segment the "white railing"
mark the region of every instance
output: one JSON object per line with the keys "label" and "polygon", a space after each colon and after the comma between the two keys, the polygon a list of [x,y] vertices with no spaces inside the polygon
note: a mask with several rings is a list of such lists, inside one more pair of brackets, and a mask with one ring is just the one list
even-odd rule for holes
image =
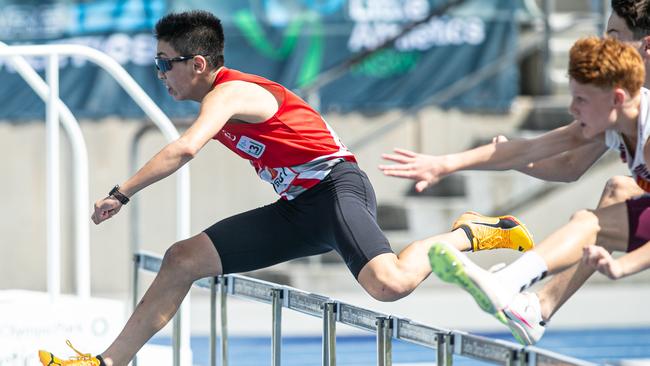
{"label": "white railing", "polygon": [[[77,295],[81,297],[88,297],[90,292],[89,249],[89,234],[88,209],[89,205],[88,182],[88,162],[86,145],[76,119],[67,107],[58,97],[58,71],[57,62],[51,58],[48,63],[48,84],[44,81],[23,57],[17,56],[7,57],[10,64],[44,102],[51,106],[46,110],[47,138],[47,179],[48,183],[47,222],[48,263],[47,278],[47,287],[51,297],[56,297],[60,292],[60,235],[59,208],[58,127],[59,118],[70,141],[73,161],[73,174],[72,191],[77,193],[74,199],[73,215],[75,250],[76,281],[75,286]],[[0,51],[7,48],[6,44],[0,42]],[[56,85],[52,90],[47,84]]]}
{"label": "white railing", "polygon": [[[436,364],[440,366],[452,366],[454,355],[467,357],[493,364],[513,366],[547,366],[556,365],[595,366],[595,364],[534,347],[524,347],[518,344],[474,335],[464,332],[432,327],[417,323],[411,320],[381,313],[347,304],[321,295],[310,293],[286,286],[237,275],[227,275],[214,278],[206,278],[195,282],[194,286],[210,290],[210,366],[217,366],[217,318],[219,318],[221,335],[219,342],[222,366],[228,366],[227,296],[234,296],[271,305],[272,319],[272,350],[271,365],[277,366],[281,364],[282,309],[287,309],[322,319],[322,366],[336,366],[336,322],[342,323],[375,334],[377,341],[377,365],[382,366],[390,366],[392,362],[392,339],[396,339],[436,350]],[[134,256],[134,298],[138,297],[137,287],[139,270],[158,272],[163,261],[160,257],[141,252]]]}
{"label": "white railing", "polygon": [[[14,68],[46,104],[47,167],[47,288],[53,300],[59,295],[61,290],[60,219],[59,154],[59,120],[62,124],[72,143],[73,166],[74,174],[73,178],[75,201],[74,211],[76,275],[76,291],[79,296],[87,298],[90,294],[90,275],[89,224],[88,163],[87,150],[78,123],[70,111],[59,97],[59,58],[63,56],[77,56],[83,57],[99,66],[112,76],[162,132],[167,141],[172,141],[178,138],[179,134],[169,119],[118,62],[104,53],[86,46],[61,44],[50,45],[9,46],[0,42],[0,57],[6,57]],[[190,234],[190,183],[189,168],[183,167],[177,173],[177,194],[176,235],[178,240],[186,239]],[[174,358],[177,366],[181,359],[185,361],[191,360],[189,345],[189,330],[182,327],[180,323],[189,324],[189,297],[181,310],[181,316],[175,319],[174,333],[182,347],[175,349]],[[25,56],[48,57],[46,84],[23,57]]]}

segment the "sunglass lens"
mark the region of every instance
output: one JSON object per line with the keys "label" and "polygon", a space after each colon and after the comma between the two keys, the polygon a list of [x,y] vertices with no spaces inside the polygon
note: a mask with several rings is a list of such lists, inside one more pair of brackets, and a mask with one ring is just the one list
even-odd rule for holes
{"label": "sunglass lens", "polygon": [[163,73],[169,71],[171,68],[171,62],[168,60],[156,58],[154,59],[156,67],[156,68]]}

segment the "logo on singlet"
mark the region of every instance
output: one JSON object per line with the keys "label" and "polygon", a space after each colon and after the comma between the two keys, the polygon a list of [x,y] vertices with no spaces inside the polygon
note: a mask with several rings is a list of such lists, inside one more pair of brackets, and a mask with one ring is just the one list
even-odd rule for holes
{"label": "logo on singlet", "polygon": [[261,157],[265,149],[265,145],[262,143],[254,140],[246,136],[241,136],[236,146],[238,149],[251,156],[257,159]]}
{"label": "logo on singlet", "polygon": [[289,168],[278,168],[260,167],[258,174],[261,179],[270,183],[273,185],[275,191],[279,194],[286,191],[298,174],[294,172]]}
{"label": "logo on singlet", "polygon": [[236,142],[237,137],[228,132],[222,130],[224,136],[230,140],[234,142],[235,140]]}
{"label": "logo on singlet", "polygon": [[290,173],[284,168],[274,169],[269,169],[271,174],[272,181],[271,182],[274,187],[277,191],[281,191],[285,189],[291,182],[295,178],[295,174]]}

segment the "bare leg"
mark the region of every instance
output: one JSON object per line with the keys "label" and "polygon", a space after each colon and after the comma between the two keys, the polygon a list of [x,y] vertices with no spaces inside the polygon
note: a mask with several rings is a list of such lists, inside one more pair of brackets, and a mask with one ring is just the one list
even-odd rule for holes
{"label": "bare leg", "polygon": [[597,243],[611,251],[625,251],[627,247],[628,235],[627,209],[625,203],[619,203],[592,211],[583,210],[574,214],[570,222],[553,233],[532,250],[540,255],[547,265],[549,274],[557,273],[579,262],[582,256],[582,248]]}
{"label": "bare leg", "polygon": [[428,251],[435,242],[446,242],[452,244],[461,251],[471,249],[471,244],[463,231],[459,229],[452,232],[438,235],[414,242],[409,245],[398,255],[390,253],[379,255],[368,262],[359,273],[357,280],[368,293],[376,299],[382,301],[395,301],[409,294],[432,272],[428,260]]}
{"label": "bare leg", "polygon": [[191,238],[172,245],[165,254],[161,269],[117,338],[102,355],[105,362],[108,366],[126,366],[142,346],[172,318],[195,280],[205,277],[218,275],[222,273],[220,258],[213,244],[204,232]]}
{"label": "bare leg", "polygon": [[[579,263],[554,276],[548,283],[536,293],[540,301],[543,320],[548,321],[563,305],[586,281],[594,272],[594,269],[581,263]],[[598,208],[604,208],[624,201],[630,198],[644,193],[631,177],[623,176],[618,176],[610,179],[607,183],[598,205]]]}

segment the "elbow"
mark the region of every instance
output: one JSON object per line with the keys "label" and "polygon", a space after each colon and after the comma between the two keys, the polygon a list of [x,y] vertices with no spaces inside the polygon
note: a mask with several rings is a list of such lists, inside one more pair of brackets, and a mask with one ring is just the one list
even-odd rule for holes
{"label": "elbow", "polygon": [[589,167],[589,166],[586,167],[581,164],[579,164],[570,156],[565,155],[558,163],[555,168],[562,172],[559,181],[565,183],[570,183],[575,182],[581,178]]}
{"label": "elbow", "polygon": [[187,147],[182,151],[182,155],[183,159],[187,161],[191,160],[195,158],[199,151],[199,149],[192,147]]}
{"label": "elbow", "polygon": [[569,163],[567,164],[568,170],[568,174],[566,174],[564,182],[566,183],[570,183],[574,182],[578,180],[584,175],[588,168],[581,167],[574,164]]}
{"label": "elbow", "polygon": [[177,140],[175,144],[176,151],[183,161],[188,161],[193,159],[197,155],[200,150],[200,148],[193,145],[182,140]]}

